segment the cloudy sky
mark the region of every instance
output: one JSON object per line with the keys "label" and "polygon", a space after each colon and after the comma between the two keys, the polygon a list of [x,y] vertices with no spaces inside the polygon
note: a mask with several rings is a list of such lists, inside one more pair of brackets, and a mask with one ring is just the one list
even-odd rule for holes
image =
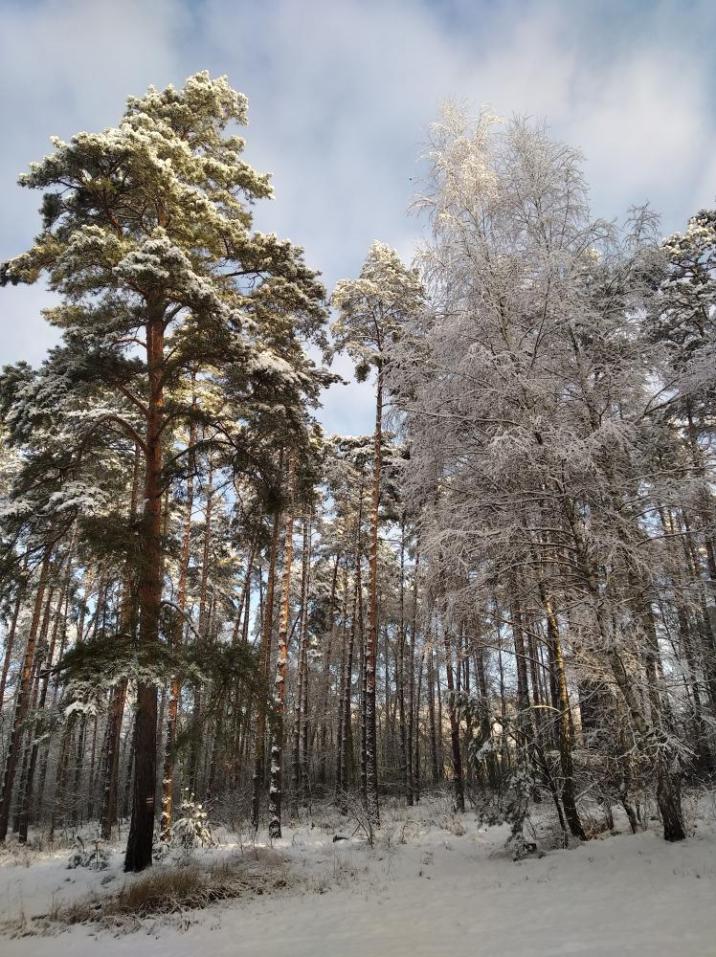
{"label": "cloudy sky", "polygon": [[[250,100],[247,159],[273,174],[276,200],[257,209],[257,225],[303,244],[309,263],[322,271],[327,285],[357,272],[370,242],[381,238],[409,257],[422,228],[419,220],[407,214],[427,128],[446,97],[488,106],[501,115],[527,114],[546,121],[555,136],[583,149],[595,214],[618,218],[630,204],[648,200],[662,214],[664,233],[683,227],[690,213],[716,200],[716,2],[709,0],[278,0],[0,0],[0,110],[3,132],[0,159],[0,259],[22,252],[36,231],[39,197],[15,187],[17,174],[48,151],[48,137],[107,127],[119,120],[126,95],[181,81],[200,68],[225,74]],[[39,288],[0,290],[0,364],[22,358],[38,362],[53,337],[39,313],[49,296]],[[352,433],[370,429],[370,387],[353,385],[329,392],[321,415],[328,428]]]}

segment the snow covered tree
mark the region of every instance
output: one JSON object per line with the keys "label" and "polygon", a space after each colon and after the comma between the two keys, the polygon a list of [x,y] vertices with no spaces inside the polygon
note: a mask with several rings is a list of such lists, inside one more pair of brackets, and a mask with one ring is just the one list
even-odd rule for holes
{"label": "snow covered tree", "polygon": [[[278,409],[292,419],[291,407],[315,400],[321,380],[301,343],[320,334],[324,318],[321,285],[303,262],[301,251],[287,242],[252,230],[249,203],[272,195],[268,176],[254,171],[242,158],[244,139],[226,132],[230,123],[246,124],[247,100],[222,78],[213,79],[205,72],[190,77],[182,88],[150,89],[144,97],[132,97],[118,126],[100,133],[79,133],[67,143],[53,138],[54,151],[20,179],[22,186],[43,190],[43,228],[30,250],[2,265],[2,282],[36,282],[44,273],[63,303],[47,311],[48,320],[63,331],[63,344],[51,358],[46,374],[63,372],[66,389],[81,392],[91,411],[77,456],[123,435],[140,449],[143,462],[142,514],[138,529],[139,625],[138,651],[147,667],[137,693],[133,811],[125,867],[139,871],[151,863],[157,760],[157,687],[151,668],[153,651],[160,639],[163,558],[162,503],[167,484],[192,450],[170,445],[176,428],[193,420],[207,427],[211,443],[238,459],[249,454],[256,437],[246,434],[252,416],[275,417]],[[191,404],[181,387],[192,376],[213,381],[231,397],[223,410]]]}
{"label": "snow covered tree", "polygon": [[[421,511],[421,543],[434,579],[443,576],[456,608],[485,600],[495,623],[506,622],[512,634],[517,688],[515,742],[539,766],[575,837],[584,836],[575,803],[570,705],[562,673],[564,657],[554,604],[556,592],[580,620],[579,651],[604,668],[602,675],[615,687],[640,755],[654,760],[657,794],[667,840],[684,837],[679,798],[678,745],[664,728],[658,680],[658,646],[653,627],[654,568],[643,560],[649,537],[644,515],[655,515],[654,476],[642,452],[651,443],[649,357],[632,319],[645,304],[660,274],[661,259],[648,213],[636,211],[623,240],[609,224],[590,220],[579,155],[521,120],[502,125],[486,114],[474,125],[452,108],[435,128],[430,189],[422,202],[431,215],[433,238],[421,258],[433,308],[415,317],[394,348],[389,379],[404,412],[412,464],[406,475],[408,500]],[[532,714],[523,613],[525,601],[546,624],[546,641],[554,676],[563,786],[558,796],[548,764],[542,761],[536,716]],[[642,665],[646,667],[650,706],[641,704]]]}
{"label": "snow covered tree", "polygon": [[[683,676],[690,685],[697,736],[696,748],[705,769],[713,765],[712,747],[704,722],[704,698],[710,699],[710,712],[716,713],[716,504],[713,493],[714,413],[716,409],[716,379],[714,375],[716,327],[716,210],[703,210],[689,219],[686,231],[669,236],[663,244],[666,262],[665,274],[645,320],[645,335],[651,348],[657,347],[656,373],[662,389],[655,398],[654,413],[663,428],[659,449],[663,465],[681,476],[677,487],[664,488],[659,520],[665,535],[680,534],[682,546],[668,554],[669,576],[675,589],[677,629],[681,639]],[[693,608],[694,590],[701,598]]]}
{"label": "snow covered tree", "polygon": [[369,611],[368,634],[365,647],[366,697],[366,721],[364,755],[365,800],[368,809],[376,823],[379,818],[376,740],[376,682],[375,675],[378,635],[378,549],[382,462],[382,436],[384,381],[389,344],[400,335],[402,325],[422,307],[422,287],[416,271],[405,268],[396,252],[384,244],[377,242],[372,245],[358,278],[354,280],[341,280],[333,291],[332,302],[339,313],[332,326],[335,351],[347,351],[356,364],[356,373],[359,380],[364,380],[374,368],[376,376],[376,395],[369,565]]}
{"label": "snow covered tree", "polygon": [[652,338],[663,345],[671,371],[682,395],[690,397],[693,404],[712,396],[714,385],[714,341],[716,337],[716,210],[702,210],[690,219],[685,232],[672,234],[662,245],[667,259],[667,271],[653,305],[648,323],[648,330]]}

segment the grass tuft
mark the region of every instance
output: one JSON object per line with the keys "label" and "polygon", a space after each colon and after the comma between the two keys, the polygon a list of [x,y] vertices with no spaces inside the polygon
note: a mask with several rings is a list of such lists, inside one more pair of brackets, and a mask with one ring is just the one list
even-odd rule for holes
{"label": "grass tuft", "polygon": [[263,895],[288,887],[293,881],[282,867],[275,865],[259,869],[240,857],[209,866],[194,864],[181,867],[157,867],[129,881],[116,893],[104,896],[93,896],[72,903],[57,905],[49,916],[51,920],[69,925],[92,922],[113,925],[134,919],[180,914],[187,910],[202,909],[213,903],[245,896]]}

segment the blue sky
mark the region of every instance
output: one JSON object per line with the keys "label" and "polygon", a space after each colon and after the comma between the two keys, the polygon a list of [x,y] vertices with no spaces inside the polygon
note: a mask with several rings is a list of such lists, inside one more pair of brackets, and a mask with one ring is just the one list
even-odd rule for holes
{"label": "blue sky", "polygon": [[[137,0],[0,0],[0,77],[3,147],[0,156],[0,259],[25,249],[37,228],[39,197],[15,187],[17,174],[49,150],[48,137],[110,126],[120,117],[127,94],[181,80],[200,68],[228,75],[233,85],[247,94],[251,103],[246,156],[257,168],[273,172],[276,200],[256,208],[256,224],[304,245],[308,262],[320,269],[329,288],[342,276],[355,275],[372,240],[385,240],[409,258],[423,228],[419,219],[406,213],[420,174],[419,156],[427,129],[446,97],[490,107],[501,115],[527,114],[546,121],[556,137],[584,150],[595,215],[619,218],[630,204],[648,201],[663,215],[663,233],[682,227],[690,214],[716,200],[716,2],[712,0],[574,0],[570,2],[495,0]],[[0,290],[0,363],[24,359],[39,362],[52,337],[39,312],[50,298],[40,287]],[[372,427],[370,386],[353,384],[329,391],[321,416],[330,430],[360,432]]]}

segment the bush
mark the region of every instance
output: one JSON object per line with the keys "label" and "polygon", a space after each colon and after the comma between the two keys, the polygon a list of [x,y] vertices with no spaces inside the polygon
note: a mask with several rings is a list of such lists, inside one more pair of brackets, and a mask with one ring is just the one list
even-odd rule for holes
{"label": "bush", "polygon": [[68,869],[73,869],[79,867],[85,867],[94,870],[104,870],[109,867],[110,853],[101,840],[98,839],[91,842],[92,846],[87,849],[81,837],[77,836],[75,839],[75,846],[67,864]]}

